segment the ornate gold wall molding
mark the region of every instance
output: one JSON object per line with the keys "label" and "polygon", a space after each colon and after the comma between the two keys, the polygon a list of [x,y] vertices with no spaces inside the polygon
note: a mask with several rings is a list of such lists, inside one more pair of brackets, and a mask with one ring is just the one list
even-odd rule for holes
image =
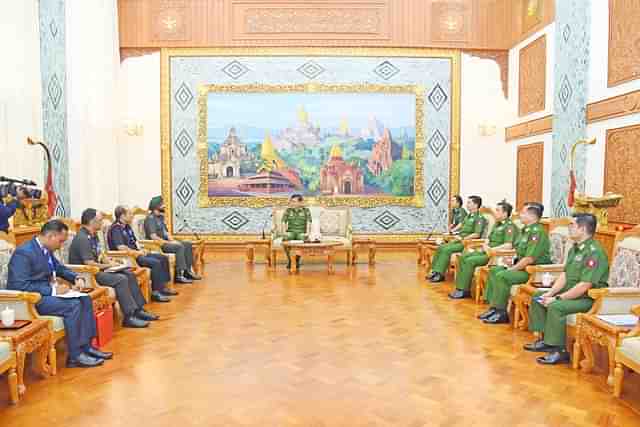
{"label": "ornate gold wall molding", "polygon": [[431,37],[433,41],[446,42],[457,42],[466,43],[470,41],[470,33],[472,25],[472,16],[473,10],[468,1],[441,1],[433,2],[431,6]]}
{"label": "ornate gold wall molding", "polygon": [[519,116],[525,116],[534,112],[543,111],[545,107],[546,91],[546,36],[543,35],[520,50],[519,57],[519,98],[518,108]]}
{"label": "ornate gold wall molding", "polygon": [[517,151],[517,170],[516,203],[517,209],[521,209],[525,202],[534,201],[542,202],[543,192],[543,175],[542,175],[544,159],[544,142],[538,142],[530,144],[518,146]]}
{"label": "ornate gold wall molding", "polygon": [[552,124],[553,116],[549,115],[541,118],[532,120],[509,127],[505,128],[505,138],[507,142],[518,139],[521,139],[537,135],[548,133],[552,132]]}
{"label": "ornate gold wall molding", "polygon": [[609,221],[614,222],[630,223],[635,224],[640,223],[640,188],[638,184],[640,180],[640,170],[637,166],[638,159],[640,159],[640,125],[635,125],[607,130],[606,137],[604,183],[604,191],[622,194],[624,198],[619,206],[609,210]]}
{"label": "ornate gold wall molding", "polygon": [[609,0],[609,32],[608,55],[608,86],[610,87],[618,85],[622,83],[640,78],[640,32],[638,29],[640,26],[640,5],[637,0]]}
{"label": "ornate gold wall molding", "polygon": [[621,95],[605,99],[587,105],[587,119],[588,123],[592,123],[638,113],[640,112],[640,90],[638,90]]}

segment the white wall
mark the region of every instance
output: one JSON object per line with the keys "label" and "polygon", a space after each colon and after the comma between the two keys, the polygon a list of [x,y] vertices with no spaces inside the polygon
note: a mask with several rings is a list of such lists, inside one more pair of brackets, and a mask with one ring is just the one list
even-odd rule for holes
{"label": "white wall", "polygon": [[120,181],[116,128],[118,107],[117,100],[117,84],[119,69],[117,0],[66,1],[66,45],[68,134],[72,217],[77,218],[87,206],[111,212],[119,200],[118,193]]}
{"label": "white wall", "polygon": [[[462,54],[461,107],[461,180],[460,193],[465,197],[472,195],[481,195],[486,206],[492,206],[504,199],[515,203],[515,170],[512,166],[513,146],[505,143],[504,129],[511,119],[510,105],[503,93],[499,67],[494,61]],[[482,123],[496,125],[496,134],[491,136],[480,136],[479,127]]]}
{"label": "white wall", "polygon": [[0,13],[0,40],[4,40],[2,55],[6,60],[0,68],[0,175],[36,180],[40,186],[44,186],[44,158],[41,148],[26,145],[26,138],[30,136],[37,140],[42,140],[42,98],[41,94],[38,7],[38,0],[2,2],[2,13]]}
{"label": "white wall", "polygon": [[[118,139],[118,160],[120,164],[120,182],[119,193],[121,202],[130,206],[137,206],[146,207],[151,197],[161,194],[160,113],[160,53],[155,53],[150,55],[126,59],[122,64],[118,89],[119,123],[117,131]],[[142,134],[138,136],[128,134],[125,129],[127,122],[136,125],[142,125]]]}

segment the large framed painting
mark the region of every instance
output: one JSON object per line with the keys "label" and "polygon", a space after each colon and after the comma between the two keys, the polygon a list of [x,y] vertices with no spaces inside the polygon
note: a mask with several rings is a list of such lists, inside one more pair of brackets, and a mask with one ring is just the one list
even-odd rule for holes
{"label": "large framed painting", "polygon": [[312,83],[293,85],[204,85],[199,88],[199,155],[201,175],[199,205],[204,208],[232,204],[259,207],[286,203],[291,194],[300,194],[322,205],[357,206],[377,206],[390,205],[423,206],[423,145],[424,89],[416,85],[333,85]]}
{"label": "large framed painting", "polygon": [[161,153],[162,191],[167,211],[167,224],[173,233],[187,237],[197,235],[213,242],[241,242],[269,232],[274,207],[286,205],[291,194],[302,194],[316,216],[322,206],[349,206],[354,235],[404,242],[447,229],[450,197],[459,191],[460,153],[460,52],[456,50],[391,48],[238,48],[174,48],[161,50]]}

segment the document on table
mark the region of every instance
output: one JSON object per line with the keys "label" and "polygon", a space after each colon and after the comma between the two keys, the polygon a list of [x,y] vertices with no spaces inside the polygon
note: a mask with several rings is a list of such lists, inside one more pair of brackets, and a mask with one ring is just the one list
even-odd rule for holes
{"label": "document on table", "polygon": [[77,298],[85,296],[87,296],[87,294],[85,293],[73,290],[71,290],[63,294],[57,294],[56,296],[60,298]]}
{"label": "document on table", "polygon": [[638,322],[638,316],[630,314],[619,314],[615,315],[597,315],[598,318],[608,323],[612,324],[616,326],[635,326]]}

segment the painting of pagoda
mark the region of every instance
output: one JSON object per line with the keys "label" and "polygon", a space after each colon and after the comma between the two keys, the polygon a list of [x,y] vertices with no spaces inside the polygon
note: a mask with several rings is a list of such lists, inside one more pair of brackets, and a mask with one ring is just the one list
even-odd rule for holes
{"label": "painting of pagoda", "polygon": [[223,100],[224,94],[209,95],[207,142],[208,150],[208,197],[254,197],[285,196],[296,193],[312,196],[331,196],[352,197],[376,195],[413,196],[415,173],[415,101],[410,94],[299,94],[248,94],[243,97],[233,96]]}

